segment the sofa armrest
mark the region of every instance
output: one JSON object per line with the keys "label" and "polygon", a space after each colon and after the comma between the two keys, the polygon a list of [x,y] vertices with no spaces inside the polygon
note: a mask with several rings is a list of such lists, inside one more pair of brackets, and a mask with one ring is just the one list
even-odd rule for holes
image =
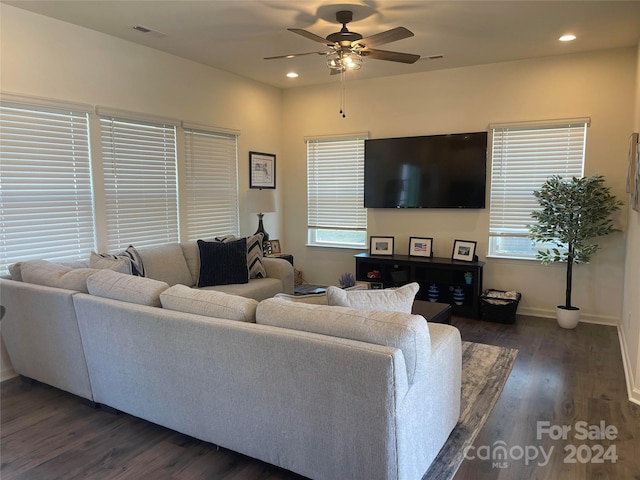
{"label": "sofa armrest", "polygon": [[264,257],[263,262],[267,275],[267,277],[280,279],[283,284],[283,293],[292,294],[294,293],[294,268],[287,260],[279,258]]}

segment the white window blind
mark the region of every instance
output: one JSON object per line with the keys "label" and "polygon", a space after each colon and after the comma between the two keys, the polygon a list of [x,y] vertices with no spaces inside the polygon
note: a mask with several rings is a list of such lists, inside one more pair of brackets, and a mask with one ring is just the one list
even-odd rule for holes
{"label": "white window blind", "polygon": [[104,177],[107,241],[107,250],[112,251],[125,248],[129,245],[139,247],[156,245],[179,241],[177,193],[177,178],[175,126],[107,117],[100,117],[101,143]]}
{"label": "white window blind", "polygon": [[238,190],[237,157],[237,135],[199,130],[184,127],[186,172],[187,231],[188,241],[230,234],[239,235]]}
{"label": "white window blind", "polygon": [[367,211],[364,207],[364,141],[367,135],[358,135],[351,138],[325,139],[307,139],[308,214],[309,243],[313,245],[336,246],[366,246]]}
{"label": "white window blind", "polygon": [[63,261],[86,259],[95,247],[87,112],[60,108],[40,107],[10,102],[1,102],[0,110],[0,271],[5,274],[9,264],[35,258]]}
{"label": "white window blind", "polygon": [[506,126],[492,126],[492,157],[490,211],[489,256],[517,258],[533,258],[540,245],[535,245],[528,237],[527,225],[532,224],[531,212],[540,208],[534,194],[550,176],[557,175],[567,178],[583,176],[588,118],[546,123]]}

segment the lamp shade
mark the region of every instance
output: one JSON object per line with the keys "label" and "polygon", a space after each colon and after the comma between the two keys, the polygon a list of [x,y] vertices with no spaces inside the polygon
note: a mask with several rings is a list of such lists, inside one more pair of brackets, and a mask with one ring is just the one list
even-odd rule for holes
{"label": "lamp shade", "polygon": [[268,189],[251,189],[247,191],[246,212],[259,213],[276,212],[274,190]]}

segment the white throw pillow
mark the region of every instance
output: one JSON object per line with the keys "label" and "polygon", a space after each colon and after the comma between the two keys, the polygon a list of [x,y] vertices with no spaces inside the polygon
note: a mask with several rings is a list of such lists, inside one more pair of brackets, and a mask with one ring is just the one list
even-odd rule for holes
{"label": "white throw pillow", "polygon": [[340,288],[331,286],[327,288],[327,295],[328,305],[333,306],[339,306],[352,308],[360,310],[378,310],[411,313],[415,297],[420,287],[418,283],[414,282],[394,289],[372,290],[352,290],[348,291]]}
{"label": "white throw pillow", "polygon": [[255,322],[255,314],[258,303],[256,300],[211,290],[200,290],[177,284],[162,292],[160,296],[162,307],[169,310],[196,314],[218,318],[248,322]]}

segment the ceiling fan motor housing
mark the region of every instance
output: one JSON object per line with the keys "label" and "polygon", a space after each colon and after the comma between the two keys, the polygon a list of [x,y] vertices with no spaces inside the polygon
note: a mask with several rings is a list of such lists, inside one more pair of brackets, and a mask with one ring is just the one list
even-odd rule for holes
{"label": "ceiling fan motor housing", "polygon": [[360,34],[355,32],[351,32],[347,29],[346,24],[352,21],[353,17],[352,11],[343,10],[336,13],[336,18],[338,22],[343,24],[342,28],[339,32],[333,33],[327,36],[326,39],[334,44],[338,44],[342,47],[351,47],[353,42],[360,40],[364,37]]}

